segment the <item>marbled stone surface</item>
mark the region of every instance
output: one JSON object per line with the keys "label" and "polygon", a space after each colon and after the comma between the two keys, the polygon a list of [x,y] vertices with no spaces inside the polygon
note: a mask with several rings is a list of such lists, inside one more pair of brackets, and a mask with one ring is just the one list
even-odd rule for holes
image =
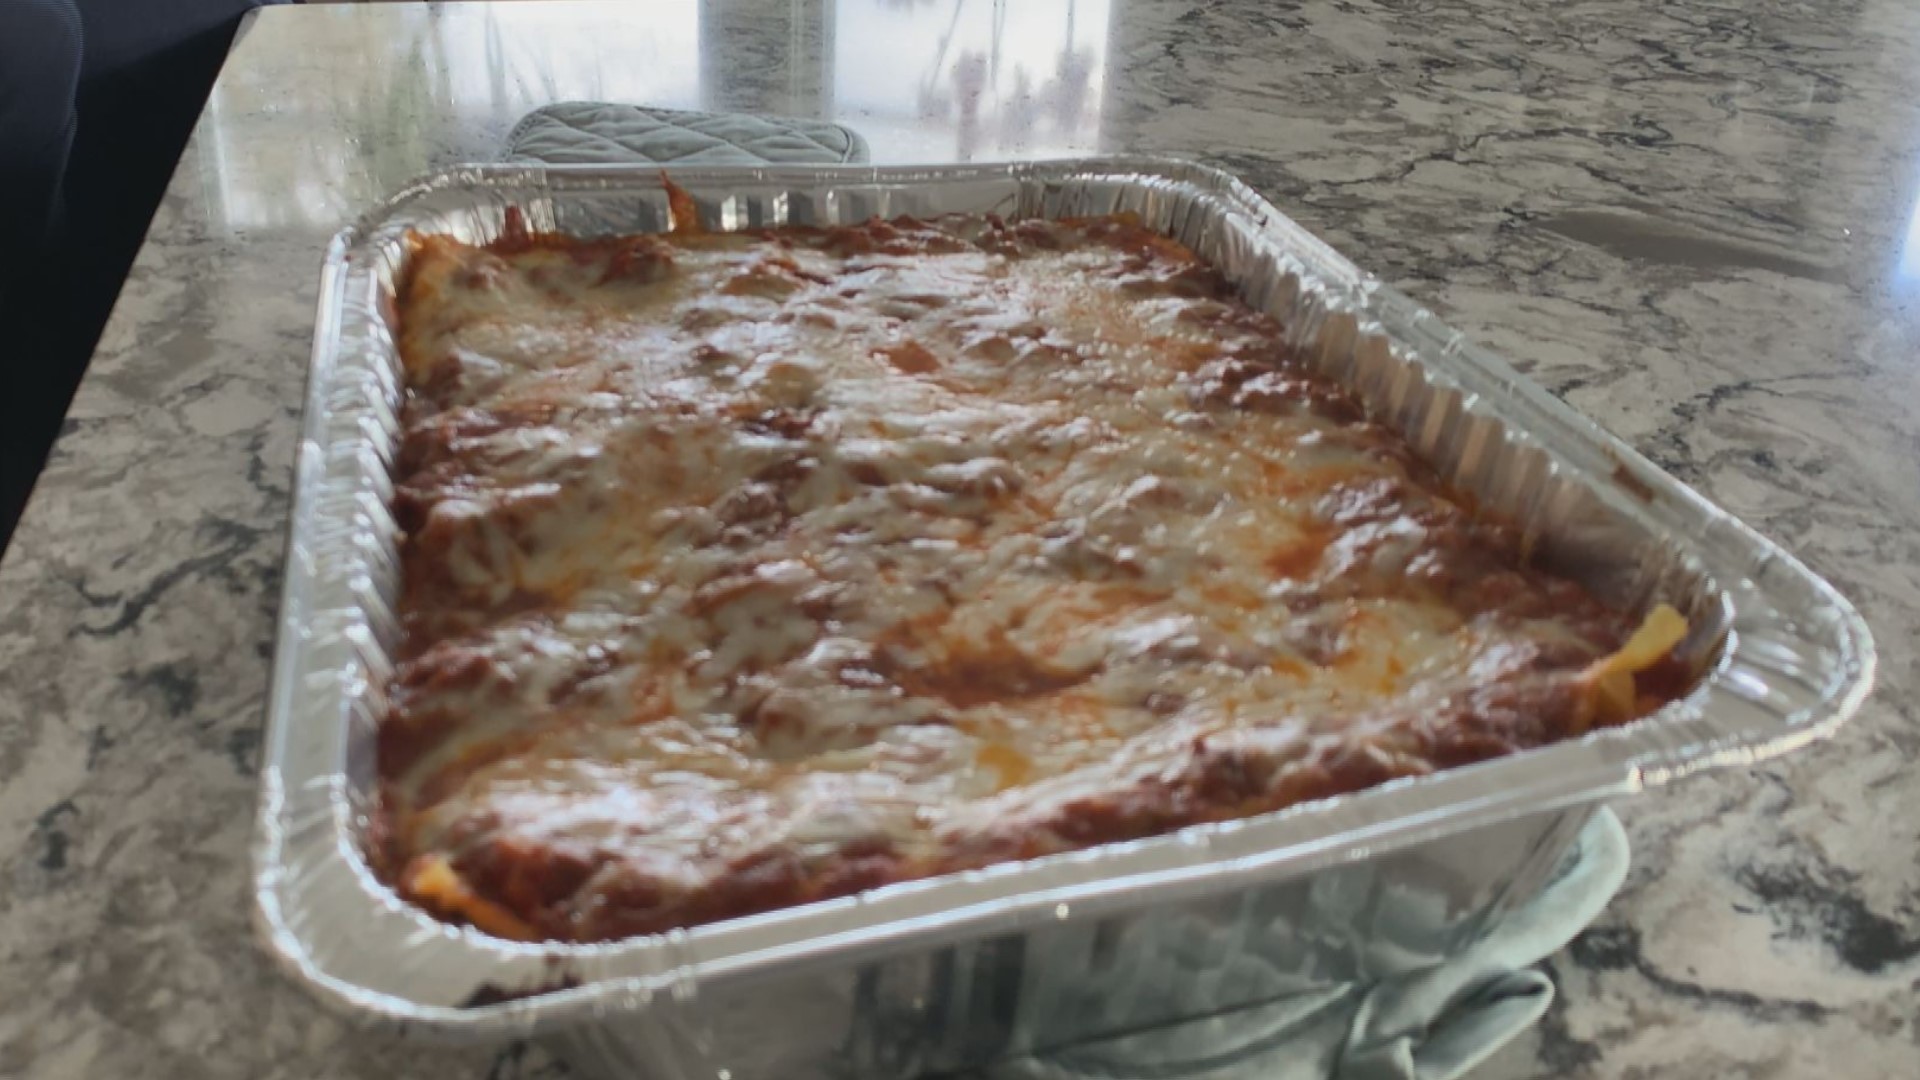
{"label": "marbled stone surface", "polygon": [[534,1049],[448,1051],[389,1042],[323,1016],[254,949],[248,927],[248,860],[264,694],[318,264],[326,237],[360,209],[425,169],[488,156],[519,114],[557,99],[586,98],[831,116],[865,132],[878,162],[1122,150],[1188,153],[1237,171],[1296,217],[1802,557],[1861,605],[1883,650],[1880,690],[1836,741],[1758,768],[1700,777],[1620,807],[1635,849],[1629,885],[1598,923],[1551,964],[1563,992],[1543,1025],[1482,1069],[1488,1078],[1920,1076],[1920,751],[1913,652],[1920,603],[1920,8],[1905,0],[1219,0],[1025,0],[995,9],[987,0],[636,0],[632,2],[272,8],[245,31],[174,182],[0,575],[0,1034],[0,1074],[40,1078],[561,1077],[566,1071]]}

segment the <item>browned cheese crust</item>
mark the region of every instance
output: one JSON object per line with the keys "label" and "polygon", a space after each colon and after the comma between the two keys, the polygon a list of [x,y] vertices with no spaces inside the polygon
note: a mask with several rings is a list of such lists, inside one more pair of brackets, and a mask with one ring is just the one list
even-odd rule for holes
{"label": "browned cheese crust", "polygon": [[1473,514],[1347,391],[1305,369],[1273,318],[1250,309],[1194,254],[1124,218],[1010,223],[990,217],[584,241],[511,232],[490,248],[419,236],[399,305],[407,393],[396,476],[405,635],[380,732],[382,803],[373,860],[399,890],[438,915],[503,937],[591,942],[685,927],[908,880],[1232,819],[1535,747],[1645,712],[1678,688],[1659,675],[1672,627],[1622,654],[1631,625],[1574,584],[1527,567],[1510,530]]}

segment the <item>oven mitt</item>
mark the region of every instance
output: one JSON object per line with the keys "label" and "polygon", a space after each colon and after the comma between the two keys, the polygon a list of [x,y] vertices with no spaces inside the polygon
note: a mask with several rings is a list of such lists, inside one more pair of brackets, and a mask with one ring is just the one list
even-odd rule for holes
{"label": "oven mitt", "polygon": [[1555,880],[1536,899],[1512,912],[1488,939],[1455,961],[1377,985],[1361,1002],[1344,1047],[1336,1080],[1452,1080],[1466,1073],[1543,1015],[1555,991],[1550,977],[1531,966],[1560,951],[1594,920],[1623,884],[1630,858],[1624,829],[1610,810],[1603,809],[1591,819]]}
{"label": "oven mitt", "polygon": [[1603,809],[1591,819],[1548,887],[1530,903],[1514,911],[1481,944],[1453,961],[1367,986],[1348,985],[1299,994],[1199,1020],[1078,1045],[1004,1063],[972,1075],[970,1080],[1457,1080],[1541,1017],[1555,994],[1550,977],[1531,966],[1561,949],[1595,918],[1623,882],[1629,860],[1625,833],[1612,813]]}
{"label": "oven mitt", "polygon": [[561,164],[666,164],[726,165],[799,164],[855,164],[867,161],[866,140],[849,128],[824,121],[648,108],[634,105],[591,102],[570,102],[546,106],[522,118],[509,133],[504,158],[513,162]]}

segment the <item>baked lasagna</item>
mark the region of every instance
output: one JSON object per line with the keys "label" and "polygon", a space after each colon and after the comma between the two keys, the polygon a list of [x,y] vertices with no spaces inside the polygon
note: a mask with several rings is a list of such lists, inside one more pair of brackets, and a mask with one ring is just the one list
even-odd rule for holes
{"label": "baked lasagna", "polygon": [[1528,562],[1513,530],[1474,511],[1346,390],[1307,369],[1275,319],[1250,308],[1195,254],[1125,216],[1055,221],[979,216],[714,235],[691,230],[591,240],[529,233],[515,216],[501,240],[482,246],[417,235],[397,305],[406,394],[394,471],[403,635],[382,710],[371,860],[400,893],[440,917],[509,939],[592,942],[690,927],[901,882],[1234,819],[1535,747],[1636,717],[1678,692],[1673,651],[1686,622],[1666,607],[1636,621]]}

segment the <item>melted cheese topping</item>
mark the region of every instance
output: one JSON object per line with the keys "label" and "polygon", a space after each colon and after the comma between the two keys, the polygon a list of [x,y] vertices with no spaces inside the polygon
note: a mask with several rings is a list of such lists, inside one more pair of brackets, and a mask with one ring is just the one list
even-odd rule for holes
{"label": "melted cheese topping", "polygon": [[1068,223],[905,220],[832,230],[575,242],[514,234],[489,250],[420,237],[401,306],[408,397],[397,477],[407,639],[381,736],[390,850],[377,854],[405,892],[442,914],[502,935],[597,940],[697,923],[895,881],[1227,818],[1534,745],[1621,717],[1619,680],[1654,661],[1603,663],[1625,636],[1622,622],[1572,585],[1523,568],[1509,534],[1462,511],[1391,433],[1365,421],[1354,399],[1293,362],[1275,322],[1238,304],[1218,276],[1183,249],[1118,218]]}

